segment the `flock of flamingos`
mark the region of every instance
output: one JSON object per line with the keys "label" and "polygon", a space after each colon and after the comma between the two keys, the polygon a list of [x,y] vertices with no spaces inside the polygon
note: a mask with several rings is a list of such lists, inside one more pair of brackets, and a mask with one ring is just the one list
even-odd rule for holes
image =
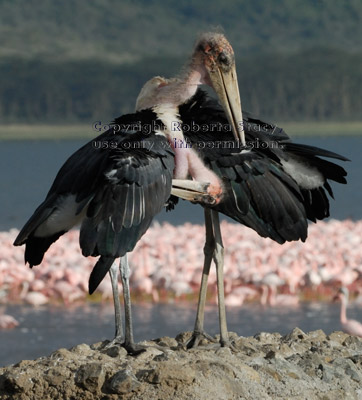
{"label": "flock of flamingos", "polygon": [[[309,236],[306,242],[292,242],[280,245],[268,239],[264,239],[248,228],[224,221],[221,226],[225,248],[225,300],[227,306],[241,307],[244,302],[254,301],[269,306],[295,306],[299,301],[315,299],[332,300],[338,297],[341,301],[341,325],[346,332],[362,336],[362,325],[355,320],[353,332],[348,325],[350,321],[344,316],[348,301],[346,291],[338,292],[338,288],[348,288],[353,301],[362,303],[362,222],[328,220],[309,227]],[[46,254],[42,265],[30,269],[24,265],[24,249],[12,245],[18,232],[14,229],[0,234],[0,304],[25,303],[35,306],[58,302],[67,305],[92,299],[88,294],[88,279],[94,263],[94,257],[85,258],[81,255],[78,242],[79,232],[74,230],[61,237]],[[181,226],[155,223],[142,238],[129,258],[131,270],[130,284],[133,298],[156,302],[185,301],[196,301],[200,283],[203,259],[204,227],[187,223]],[[101,283],[94,298],[102,301],[113,298],[109,278]],[[11,316],[0,312],[0,329],[17,328],[18,322]],[[213,268],[209,279],[209,302],[216,302],[216,275]]]}

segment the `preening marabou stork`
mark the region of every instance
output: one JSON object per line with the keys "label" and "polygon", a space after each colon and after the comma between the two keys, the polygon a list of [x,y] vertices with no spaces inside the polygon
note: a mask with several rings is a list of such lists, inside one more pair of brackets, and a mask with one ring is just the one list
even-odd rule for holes
{"label": "preening marabou stork", "polygon": [[[188,346],[197,346],[203,336],[213,339],[203,331],[204,311],[207,288],[207,280],[212,259],[216,263],[221,345],[230,345],[228,335],[224,302],[223,275],[223,247],[218,215],[219,211],[240,223],[256,231],[260,236],[271,239],[281,244],[287,241],[306,240],[308,231],[308,220],[315,222],[329,216],[329,203],[327,192],[333,199],[333,193],[328,180],[346,184],[346,172],[341,166],[319,157],[336,159],[347,161],[345,157],[330,151],[315,147],[292,142],[284,130],[244,112],[243,127],[246,142],[244,147],[236,140],[223,108],[199,88],[194,96],[179,107],[180,123],[173,126],[175,130],[182,130],[185,140],[176,142],[180,151],[198,153],[197,162],[216,174],[210,179],[216,187],[223,187],[217,202],[212,205],[204,203],[206,238],[204,250],[205,258],[194,332]],[[151,99],[155,89],[149,82],[145,86]],[[167,86],[171,81],[158,77],[158,85]],[[143,94],[141,93],[136,106],[141,107]],[[175,206],[173,200],[169,204]]]}
{"label": "preening marabou stork", "polygon": [[302,144],[293,143],[283,129],[261,120],[243,111],[243,124],[246,143],[245,148],[236,144],[223,110],[217,102],[199,88],[195,95],[179,108],[185,142],[183,146],[195,149],[204,165],[215,173],[222,183],[223,191],[220,201],[214,205],[203,205],[205,209],[206,241],[204,249],[205,259],[197,314],[193,336],[188,346],[197,345],[204,333],[203,326],[208,274],[213,257],[217,266],[218,286],[218,298],[220,325],[220,341],[222,345],[228,344],[228,339],[222,283],[223,257],[223,249],[218,216],[219,212],[256,231],[260,236],[271,239],[281,244],[287,241],[306,240],[308,231],[308,220],[315,222],[329,217],[329,203],[327,192],[333,199],[333,193],[328,181],[334,181],[342,184],[346,183],[346,172],[341,166],[322,158],[328,158],[349,161],[345,157],[327,150]]}
{"label": "preening marabou stork", "polygon": [[[110,129],[85,145],[72,155],[60,169],[45,199],[19,233],[13,245],[25,245],[25,261],[31,267],[40,264],[46,251],[58,238],[74,226],[80,223],[80,246],[84,256],[100,256],[90,276],[89,291],[93,292],[106,274],[110,272],[113,287],[116,292],[117,269],[113,264],[116,258],[121,257],[120,270],[125,293],[128,293],[128,265],[126,253],[132,251],[138,241],[148,228],[153,218],[164,206],[171,194],[172,177],[177,179],[173,193],[186,199],[218,202],[222,193],[222,186],[214,173],[204,166],[193,150],[183,150],[172,144],[177,140],[184,140],[182,131],[172,129],[173,124],[181,122],[178,117],[179,106],[187,102],[195,93],[199,85],[208,84],[215,90],[224,108],[228,123],[232,126],[234,140],[244,143],[241,109],[235,67],[233,49],[222,34],[207,34],[201,36],[197,42],[190,62],[179,77],[166,81],[155,77],[145,85],[138,99],[136,112],[116,119]],[[129,299],[126,294],[125,300],[126,318],[126,328],[125,347],[131,352],[135,350],[131,328]],[[121,336],[121,320],[114,292],[116,305],[116,338]],[[193,181],[185,179],[191,176]]]}

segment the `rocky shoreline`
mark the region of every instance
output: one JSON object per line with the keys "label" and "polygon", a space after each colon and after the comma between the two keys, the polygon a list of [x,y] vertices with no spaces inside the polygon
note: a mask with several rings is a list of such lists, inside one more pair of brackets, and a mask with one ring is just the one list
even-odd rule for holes
{"label": "rocky shoreline", "polygon": [[137,356],[129,356],[124,349],[117,346],[105,348],[106,342],[90,345],[82,344],[70,349],[59,349],[47,357],[42,357],[33,361],[24,361],[0,369],[0,400],[53,400],[57,399],[78,400],[98,399],[102,400],[125,399],[218,399],[309,399],[337,400],[362,399],[362,339],[338,332],[327,335],[321,330],[305,333],[296,327],[290,334],[283,336],[277,333],[261,333],[251,337],[240,337],[230,332],[237,351],[216,347],[206,341],[197,349],[185,350],[185,344],[192,333],[186,332],[172,338],[166,337],[143,343],[152,346]]}

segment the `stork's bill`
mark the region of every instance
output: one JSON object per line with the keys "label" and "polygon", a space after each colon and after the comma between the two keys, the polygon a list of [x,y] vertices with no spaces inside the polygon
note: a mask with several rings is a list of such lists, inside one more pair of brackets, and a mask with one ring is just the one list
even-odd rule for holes
{"label": "stork's bill", "polygon": [[209,189],[213,186],[210,182],[200,182],[192,180],[186,180],[172,179],[172,187],[171,194],[182,199],[198,203],[209,206],[218,204],[221,198],[222,193],[220,190],[214,193],[214,191]]}
{"label": "stork's bill", "polygon": [[242,146],[245,146],[245,136],[243,126],[243,121],[240,97],[235,64],[235,58],[233,50],[230,44],[222,34],[206,34],[200,40],[196,50],[204,52],[204,63],[210,82],[208,82],[214,89],[225,112],[232,129],[235,139],[240,142]]}

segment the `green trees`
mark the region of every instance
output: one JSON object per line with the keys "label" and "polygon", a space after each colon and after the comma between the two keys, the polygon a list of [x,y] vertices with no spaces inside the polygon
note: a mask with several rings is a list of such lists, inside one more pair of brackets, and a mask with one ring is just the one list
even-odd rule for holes
{"label": "green trees", "polygon": [[[83,122],[101,119],[107,122],[119,114],[133,111],[136,97],[145,81],[155,75],[173,76],[182,65],[185,59],[148,58],[139,62],[123,66],[89,60],[74,62],[52,62],[28,60],[13,60],[0,63],[0,118],[2,122]],[[262,55],[237,59],[238,74],[243,107],[255,113],[274,120],[357,120],[361,118],[362,102],[361,90],[362,86],[362,55],[345,53],[340,51],[323,49],[314,49],[292,55]]]}
{"label": "green trees", "polygon": [[274,120],[361,120],[362,98],[362,2],[358,0],[342,0],[335,2],[324,0],[228,0],[222,3],[217,0],[200,1],[192,3],[187,0],[172,0],[166,3],[159,0],[118,1],[108,0],[58,2],[50,0],[0,1],[0,122],[90,122],[96,119],[110,120],[121,113],[133,111],[136,97],[144,82],[154,75],[172,76],[179,70],[185,61],[197,33],[219,26],[223,27],[236,52],[241,95],[244,108]]}

